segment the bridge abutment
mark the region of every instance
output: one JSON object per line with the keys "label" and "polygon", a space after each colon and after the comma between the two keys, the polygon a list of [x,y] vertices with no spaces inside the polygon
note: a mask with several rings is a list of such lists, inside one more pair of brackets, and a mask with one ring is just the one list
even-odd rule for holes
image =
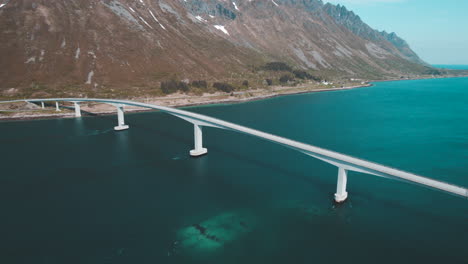
{"label": "bridge abutment", "polygon": [[343,169],[344,168],[339,167],[337,185],[337,189],[335,195],[335,201],[338,203],[342,203],[348,198],[348,194],[346,190],[347,180],[347,170]]}
{"label": "bridge abutment", "polygon": [[118,125],[119,126],[114,127],[114,130],[119,131],[125,130],[129,129],[129,126],[125,124],[124,117],[124,106],[122,105],[115,105],[117,109]]}
{"label": "bridge abutment", "polygon": [[190,155],[194,157],[202,156],[203,155],[207,154],[207,149],[202,147],[203,137],[202,132],[202,128],[200,125],[194,124],[194,149],[190,151]]}
{"label": "bridge abutment", "polygon": [[61,111],[59,107],[59,103],[57,101],[56,104],[56,110],[57,112]]}
{"label": "bridge abutment", "polygon": [[44,109],[45,109],[45,107],[44,102],[41,102],[41,108]]}

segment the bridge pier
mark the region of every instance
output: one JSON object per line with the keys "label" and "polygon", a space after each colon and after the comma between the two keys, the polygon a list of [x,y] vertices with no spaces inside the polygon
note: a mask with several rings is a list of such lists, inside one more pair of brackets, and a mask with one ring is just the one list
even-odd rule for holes
{"label": "bridge pier", "polygon": [[190,155],[194,157],[197,157],[202,155],[207,154],[207,149],[202,147],[202,128],[200,125],[194,124],[194,149],[190,151]]}
{"label": "bridge pier", "polygon": [[57,101],[56,103],[56,109],[57,113],[59,111],[61,111],[59,107],[59,103]]}
{"label": "bridge pier", "polygon": [[346,193],[347,177],[347,170],[343,169],[344,168],[339,167],[337,185],[337,189],[335,195],[334,194],[336,203],[341,203],[345,201],[347,199],[348,195],[347,191]]}
{"label": "bridge pier", "polygon": [[74,103],[75,113],[75,117],[81,117],[81,110],[80,103],[78,102],[72,102]]}
{"label": "bridge pier", "polygon": [[285,146],[328,163],[339,168],[337,184],[337,190],[334,196],[334,200],[339,203],[343,202],[347,199],[348,195],[346,191],[347,179],[347,171],[353,171],[391,179],[400,179],[406,182],[420,185],[452,194],[468,199],[468,188],[446,183],[378,164],[370,162],[307,144],[285,138],[225,121],[194,113],[179,109],[168,107],[142,103],[122,100],[104,99],[68,98],[53,98],[49,99],[28,99],[5,101],[0,101],[0,104],[5,103],[23,103],[56,102],[56,110],[60,112],[59,102],[95,102],[109,104],[117,107],[118,115],[118,126],[114,129],[119,130],[128,129],[124,122],[124,116],[123,105],[129,105],[153,109],[162,111],[180,118],[194,124],[195,149],[189,152],[193,156],[197,156],[208,153],[202,145],[202,130],[201,126],[224,129],[251,135]]}
{"label": "bridge pier", "polygon": [[123,110],[124,105],[115,105],[117,109],[118,122],[118,126],[114,127],[114,130],[119,131],[130,129],[128,125],[125,125],[124,116],[124,108]]}
{"label": "bridge pier", "polygon": [[45,107],[44,102],[41,102],[41,108],[44,109],[45,109]]}

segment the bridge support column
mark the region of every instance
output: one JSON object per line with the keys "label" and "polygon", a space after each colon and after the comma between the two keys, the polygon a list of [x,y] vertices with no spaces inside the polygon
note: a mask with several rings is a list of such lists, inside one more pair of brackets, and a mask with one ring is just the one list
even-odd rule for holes
{"label": "bridge support column", "polygon": [[78,102],[74,102],[75,113],[75,117],[81,117],[81,110],[80,103]]}
{"label": "bridge support column", "polygon": [[44,109],[45,107],[44,102],[41,102],[41,108]]}
{"label": "bridge support column", "polygon": [[345,169],[341,168],[339,168],[338,175],[337,186],[337,190],[334,196],[335,196],[335,200],[337,203],[341,203],[345,201],[347,199],[348,195],[347,191],[346,193],[347,177],[347,172]]}
{"label": "bridge support column", "polygon": [[56,103],[56,111],[61,111],[59,107],[59,103],[57,101]]}
{"label": "bridge support column", "polygon": [[207,153],[207,149],[202,147],[202,127],[196,124],[194,124],[194,149],[190,151],[190,155],[194,157],[195,157],[203,155]]}
{"label": "bridge support column", "polygon": [[128,129],[130,127],[127,125],[125,125],[124,116],[124,112],[123,105],[116,105],[117,109],[118,122],[118,126],[117,126],[113,128],[117,131],[120,131]]}

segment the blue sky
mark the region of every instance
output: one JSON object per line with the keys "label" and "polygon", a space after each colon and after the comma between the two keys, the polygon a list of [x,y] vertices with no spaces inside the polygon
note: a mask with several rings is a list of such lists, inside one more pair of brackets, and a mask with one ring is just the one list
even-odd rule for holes
{"label": "blue sky", "polygon": [[330,2],[334,4],[342,4],[357,14],[368,24],[372,27],[379,30],[385,30],[388,32],[395,32],[409,43],[413,50],[417,52],[420,57],[427,62],[433,64],[463,64],[468,65],[468,0],[324,0],[324,2]]}

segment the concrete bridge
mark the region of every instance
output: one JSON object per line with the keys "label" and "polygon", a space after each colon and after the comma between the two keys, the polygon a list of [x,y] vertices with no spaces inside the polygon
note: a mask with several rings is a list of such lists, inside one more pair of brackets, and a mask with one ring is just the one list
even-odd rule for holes
{"label": "concrete bridge", "polygon": [[337,167],[338,169],[337,185],[336,192],[334,196],[335,201],[339,203],[343,202],[347,199],[348,195],[346,188],[348,178],[347,172],[352,171],[393,179],[402,180],[406,182],[412,183],[439,190],[468,199],[468,188],[457,186],[399,170],[353,157],[289,139],[214,118],[180,109],[124,100],[102,99],[64,98],[53,98],[51,99],[33,99],[9,101],[0,102],[1,103],[28,102],[40,103],[44,109],[44,102],[55,102],[56,110],[60,111],[59,102],[71,102],[74,104],[75,116],[80,118],[81,114],[80,102],[93,102],[109,104],[116,107],[118,124],[114,127],[116,131],[129,129],[124,120],[124,106],[133,106],[157,110],[167,113],[185,120],[193,124],[194,128],[194,149],[190,151],[190,155],[195,157],[207,154],[207,149],[203,147],[202,127],[212,127],[222,129],[230,130],[254,136],[292,149],[321,160]]}

